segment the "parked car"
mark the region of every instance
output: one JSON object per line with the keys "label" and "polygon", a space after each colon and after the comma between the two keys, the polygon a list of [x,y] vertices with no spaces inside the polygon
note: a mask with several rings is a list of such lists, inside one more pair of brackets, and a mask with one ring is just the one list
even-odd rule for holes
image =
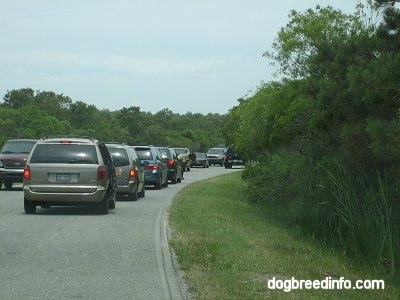
{"label": "parked car", "polygon": [[182,180],[182,175],[181,164],[175,151],[173,148],[165,147],[158,147],[161,153],[163,158],[165,161],[167,165],[168,171],[168,180],[170,180],[172,184],[180,183]]}
{"label": "parked car", "polygon": [[200,166],[204,168],[208,168],[209,166],[209,161],[206,153],[200,152],[195,152],[196,158],[196,160],[195,161],[191,161],[190,166],[192,167],[196,167]]}
{"label": "parked car", "polygon": [[[190,152],[191,151],[187,148],[183,148],[175,147],[177,148],[173,148],[175,152],[178,156],[181,154],[185,154]],[[186,167],[186,171],[190,171],[190,164],[187,164]]]}
{"label": "parked car", "polygon": [[37,140],[33,139],[13,139],[7,141],[4,145],[0,153],[0,189],[3,183],[4,183],[6,189],[11,189],[14,183],[23,183],[23,172],[27,159],[32,148],[36,144]]}
{"label": "parked car", "polygon": [[221,166],[223,166],[224,162],[224,156],[223,156],[226,150],[226,148],[215,147],[209,149],[206,154],[208,158],[209,162],[210,165],[217,164]]}
{"label": "parked car", "polygon": [[233,165],[244,165],[244,162],[240,156],[236,152],[233,147],[228,147],[225,153],[224,154],[224,165],[226,169],[231,168],[232,168]]}
{"label": "parked car", "polygon": [[116,192],[118,197],[127,196],[130,201],[136,201],[140,197],[145,197],[145,171],[134,148],[118,143],[105,143],[112,156],[115,166],[117,187]]}
{"label": "parked car", "polygon": [[157,189],[161,189],[168,186],[168,172],[166,163],[162,157],[161,152],[156,147],[152,146],[133,146],[137,153],[141,162],[144,166],[145,174],[145,185],[154,185]]}
{"label": "parked car", "polygon": [[23,175],[24,209],[27,214],[35,214],[37,205],[46,208],[53,206],[63,206],[94,205],[99,213],[106,214],[115,207],[116,182],[115,169],[111,155],[105,144],[94,138],[70,137],[61,137],[45,138],[38,141],[33,148],[28,158]]}

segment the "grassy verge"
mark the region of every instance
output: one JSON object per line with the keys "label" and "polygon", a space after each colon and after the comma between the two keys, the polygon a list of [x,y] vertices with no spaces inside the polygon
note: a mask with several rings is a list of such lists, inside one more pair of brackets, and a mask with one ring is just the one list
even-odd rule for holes
{"label": "grassy verge", "polygon": [[[266,218],[256,207],[249,204],[246,199],[246,188],[240,177],[240,173],[236,172],[190,185],[177,195],[170,209],[169,220],[172,231],[170,243],[178,258],[194,299],[343,299],[400,299],[400,287],[375,271],[356,266],[329,249],[323,248],[301,236],[294,230]],[[268,289],[267,281],[274,277],[280,280],[290,279],[323,280],[328,276],[334,280],[341,277],[354,283],[358,280],[375,279],[385,279],[385,290],[304,289],[288,291]]]}

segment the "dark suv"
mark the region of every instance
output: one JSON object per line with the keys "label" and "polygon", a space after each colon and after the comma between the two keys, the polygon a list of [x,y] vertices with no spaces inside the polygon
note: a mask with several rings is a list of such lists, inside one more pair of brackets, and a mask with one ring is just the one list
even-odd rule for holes
{"label": "dark suv", "polygon": [[236,151],[232,147],[228,147],[225,153],[224,154],[224,165],[226,169],[231,168],[232,168],[233,165],[244,165],[244,161],[243,160]]}
{"label": "dark suv", "polygon": [[161,189],[168,186],[168,182],[167,167],[166,163],[162,157],[162,155],[158,148],[153,146],[133,146],[137,153],[141,162],[144,166],[145,172],[145,181],[146,185],[154,185],[157,189]]}
{"label": "dark suv", "polygon": [[173,148],[165,147],[158,147],[158,148],[162,154],[162,156],[166,162],[168,170],[168,180],[170,180],[172,184],[180,183],[182,179],[182,170],[181,163],[178,158],[178,156]]}
{"label": "dark suv", "polygon": [[109,210],[115,208],[116,179],[114,164],[110,153],[105,144],[96,139],[79,137],[57,137],[40,139],[34,146],[28,158],[23,175],[24,209],[27,214],[35,214],[37,205],[46,208],[53,206],[63,206],[94,205],[100,214],[107,214]]}
{"label": "dark suv", "polygon": [[114,163],[116,172],[117,188],[117,196],[127,196],[128,200],[134,201],[138,199],[138,197],[145,197],[145,180],[144,169],[140,162],[139,158],[134,148],[120,143],[105,143],[110,152],[112,156]]}
{"label": "dark suv", "polygon": [[3,147],[0,154],[0,189],[3,182],[6,189],[12,189],[13,183],[17,182],[22,183],[23,179],[23,172],[25,165],[26,161],[31,150],[37,141],[33,139],[13,139],[6,142]]}

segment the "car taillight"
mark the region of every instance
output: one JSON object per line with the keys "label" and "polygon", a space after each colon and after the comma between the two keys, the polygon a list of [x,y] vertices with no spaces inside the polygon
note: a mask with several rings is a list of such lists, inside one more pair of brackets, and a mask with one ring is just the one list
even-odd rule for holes
{"label": "car taillight", "polygon": [[146,166],[145,165],[145,170],[157,170],[158,169],[158,165],[156,164],[150,164]]}
{"label": "car taillight", "polygon": [[23,174],[23,178],[26,180],[30,180],[30,167],[28,166],[27,165],[24,169]]}
{"label": "car taillight", "polygon": [[172,159],[170,159],[167,161],[167,165],[172,166],[174,165],[174,160]]}
{"label": "car taillight", "polygon": [[106,167],[102,166],[100,166],[98,167],[97,176],[97,180],[100,181],[104,181],[106,179],[107,175],[107,171]]}
{"label": "car taillight", "polygon": [[129,179],[131,179],[135,177],[136,177],[136,170],[132,169],[131,168],[129,175]]}

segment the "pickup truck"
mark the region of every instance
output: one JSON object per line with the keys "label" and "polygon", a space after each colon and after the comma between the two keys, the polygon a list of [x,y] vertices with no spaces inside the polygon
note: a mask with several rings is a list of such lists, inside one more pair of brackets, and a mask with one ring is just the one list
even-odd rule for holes
{"label": "pickup truck", "polygon": [[19,183],[23,183],[23,172],[25,165],[26,161],[31,150],[35,144],[37,140],[31,139],[14,139],[12,140],[8,140],[4,145],[0,153],[0,189],[3,183],[6,189],[11,189],[14,183],[18,182]]}
{"label": "pickup truck", "polygon": [[228,147],[225,153],[224,154],[224,165],[226,169],[231,168],[232,168],[233,165],[244,165],[244,161],[243,160],[235,151],[232,147]]}

